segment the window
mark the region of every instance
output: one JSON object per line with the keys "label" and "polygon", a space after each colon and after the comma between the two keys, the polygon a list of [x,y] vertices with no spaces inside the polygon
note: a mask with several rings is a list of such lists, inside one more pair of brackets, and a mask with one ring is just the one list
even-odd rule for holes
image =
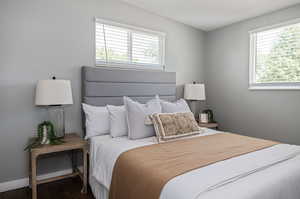
{"label": "window", "polygon": [[300,19],[299,19],[270,27],[252,31],[250,33],[250,76],[249,80],[250,85],[250,89],[300,89]]}
{"label": "window", "polygon": [[152,31],[134,27],[132,26],[117,23],[106,21],[107,20],[96,19],[96,30],[95,34],[96,48],[96,65],[107,65],[123,67],[140,67],[150,69],[163,69],[164,65],[164,52],[165,34],[160,32]]}

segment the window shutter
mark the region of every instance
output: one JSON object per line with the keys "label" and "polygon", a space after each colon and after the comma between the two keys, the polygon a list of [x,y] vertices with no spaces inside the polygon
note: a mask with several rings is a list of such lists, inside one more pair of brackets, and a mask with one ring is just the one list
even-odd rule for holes
{"label": "window shutter", "polygon": [[104,33],[105,29],[104,28],[104,24],[96,23],[95,37],[96,47],[96,62],[105,61],[105,63],[107,59],[106,54],[106,46],[105,42]]}
{"label": "window shutter", "polygon": [[256,47],[255,74],[255,78],[256,82],[261,83],[284,82],[300,82],[300,23],[296,24],[290,25],[263,31],[255,33],[256,35]]}
{"label": "window shutter", "polygon": [[126,25],[121,25],[119,26],[106,23],[100,22],[96,20],[96,28],[95,32],[96,46],[96,63],[114,64],[133,65],[142,65],[148,67],[148,68],[152,66],[155,68],[159,67],[163,68],[164,58],[164,36],[150,32],[139,30],[136,28],[127,28]]}
{"label": "window shutter", "polygon": [[97,51],[96,55],[99,55],[98,60],[102,60],[102,61],[119,63],[125,62],[129,62],[129,34],[127,30],[121,28],[98,23],[97,25],[96,32],[96,47]]}
{"label": "window shutter", "polygon": [[134,63],[142,63],[158,65],[160,63],[159,56],[159,37],[157,36],[149,36],[144,34],[134,33],[132,35],[132,58]]}

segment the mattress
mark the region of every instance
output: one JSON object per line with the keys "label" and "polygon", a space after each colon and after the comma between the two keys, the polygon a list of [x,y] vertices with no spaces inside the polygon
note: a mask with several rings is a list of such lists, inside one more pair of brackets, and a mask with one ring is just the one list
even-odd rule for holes
{"label": "mattress", "polygon": [[[275,146],[223,161],[185,173],[170,180],[164,187],[160,195],[160,199],[200,199],[216,198],[249,199],[259,198],[270,199],[300,199],[300,147],[294,145],[280,144]],[[130,140],[126,137],[112,138],[108,135],[104,136],[98,136],[91,139],[90,174],[90,179],[89,181],[96,199],[104,199],[108,198],[108,191],[114,164],[120,154],[130,149],[156,143],[156,139],[153,137],[137,140]],[[204,136],[222,132],[209,129],[204,129],[204,133],[200,136]]]}

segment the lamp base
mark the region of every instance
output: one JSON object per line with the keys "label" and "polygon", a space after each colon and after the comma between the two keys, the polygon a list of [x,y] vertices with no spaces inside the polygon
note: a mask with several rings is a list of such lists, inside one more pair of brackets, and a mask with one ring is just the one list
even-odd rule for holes
{"label": "lamp base", "polygon": [[50,123],[51,121],[54,127],[54,132],[56,137],[60,138],[64,138],[65,134],[65,118],[64,107],[62,106],[50,106],[48,109]]}
{"label": "lamp base", "polygon": [[194,115],[196,119],[197,118],[196,115],[196,100],[189,100],[188,103],[189,101],[189,106],[191,110],[191,111]]}

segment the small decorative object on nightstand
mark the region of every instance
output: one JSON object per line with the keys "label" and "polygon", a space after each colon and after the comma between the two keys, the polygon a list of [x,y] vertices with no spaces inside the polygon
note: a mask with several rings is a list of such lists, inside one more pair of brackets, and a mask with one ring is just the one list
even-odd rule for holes
{"label": "small decorative object on nightstand", "polygon": [[216,129],[217,131],[218,127],[218,123],[217,122],[207,123],[203,123],[199,122],[199,126],[202,127],[211,128],[212,129]]}
{"label": "small decorative object on nightstand", "polygon": [[61,144],[63,143],[62,138],[57,138],[59,137],[55,136],[53,124],[49,121],[44,121],[38,125],[37,133],[37,137],[31,139],[30,141],[24,150],[29,150],[32,148],[34,148],[45,144],[56,145]]}
{"label": "small decorative object on nightstand", "polygon": [[[59,180],[70,177],[80,176],[83,182],[82,193],[86,193],[87,189],[87,163],[88,145],[87,141],[84,140],[74,133],[70,134],[67,134],[63,140],[65,142],[60,145],[42,145],[38,147],[30,149],[30,169],[29,174],[30,172],[29,179],[30,186],[32,189],[32,199],[37,199],[37,185],[54,181]],[[37,160],[39,156],[46,154],[61,152],[65,152],[63,151],[68,151],[72,152],[72,167],[73,171],[72,173],[61,176],[41,180],[37,180]],[[77,168],[75,158],[77,154],[73,154],[74,150],[82,150],[83,158],[83,170],[82,172]]]}

